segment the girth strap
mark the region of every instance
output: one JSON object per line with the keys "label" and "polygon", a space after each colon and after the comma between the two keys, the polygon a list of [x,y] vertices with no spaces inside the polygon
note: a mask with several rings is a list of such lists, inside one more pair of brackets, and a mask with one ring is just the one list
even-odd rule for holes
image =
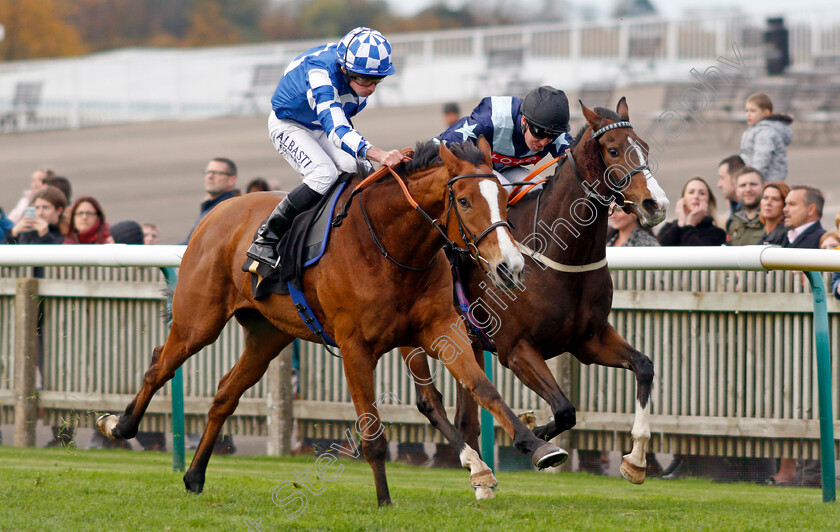
{"label": "girth strap", "polygon": [[534,260],[556,271],[568,273],[582,273],[597,270],[607,266],[607,257],[597,262],[580,265],[566,265],[558,263],[543,255],[531,249],[525,245],[517,241],[516,245],[521,252],[529,256]]}

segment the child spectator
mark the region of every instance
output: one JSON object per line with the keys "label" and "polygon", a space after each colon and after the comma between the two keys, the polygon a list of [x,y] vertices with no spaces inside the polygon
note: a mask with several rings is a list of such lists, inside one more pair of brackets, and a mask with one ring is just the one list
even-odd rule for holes
{"label": "child spectator", "polygon": [[143,232],[143,245],[154,245],[160,243],[159,236],[159,231],[157,227],[154,223],[149,222],[145,222],[141,224]]}
{"label": "child spectator", "polygon": [[7,214],[8,218],[14,223],[19,222],[23,216],[24,209],[30,206],[34,198],[35,193],[44,186],[44,179],[54,175],[53,170],[48,168],[41,168],[34,171],[31,176],[31,185],[29,189],[25,190],[15,207]]}
{"label": "child spectator", "polygon": [[784,181],[788,173],[786,147],[792,142],[793,133],[790,125],[793,120],[789,115],[772,114],[773,105],[769,96],[763,93],[755,93],[748,97],[745,106],[745,113],[748,129],[743,133],[740,148],[740,154],[745,164],[759,170],[764,176],[767,181]]}

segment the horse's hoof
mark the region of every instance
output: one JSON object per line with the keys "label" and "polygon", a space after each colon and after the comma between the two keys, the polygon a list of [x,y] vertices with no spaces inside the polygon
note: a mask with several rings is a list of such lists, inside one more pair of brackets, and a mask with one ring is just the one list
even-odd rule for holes
{"label": "horse's hoof", "polygon": [[119,419],[116,415],[110,414],[106,414],[99,417],[96,422],[97,430],[104,436],[112,440],[118,439],[113,435],[113,430],[116,426]]}
{"label": "horse's hoof", "polygon": [[473,488],[479,489],[486,488],[492,488],[497,487],[498,483],[491,469],[487,469],[470,475],[470,482]]}
{"label": "horse's hoof", "polygon": [[195,481],[188,479],[188,473],[183,478],[184,483],[187,491],[192,493],[199,494],[203,492],[203,486],[204,482],[195,480]]}
{"label": "horse's hoof", "polygon": [[492,499],[494,496],[493,490],[490,488],[475,488],[475,494],[476,500]]}
{"label": "horse's hoof", "polygon": [[637,466],[631,463],[624,457],[620,466],[620,471],[623,477],[634,484],[641,484],[645,482],[646,468]]}
{"label": "horse's hoof", "polygon": [[532,464],[540,470],[550,467],[561,465],[567,460],[569,456],[568,452],[550,443],[545,443],[533,452],[532,457]]}

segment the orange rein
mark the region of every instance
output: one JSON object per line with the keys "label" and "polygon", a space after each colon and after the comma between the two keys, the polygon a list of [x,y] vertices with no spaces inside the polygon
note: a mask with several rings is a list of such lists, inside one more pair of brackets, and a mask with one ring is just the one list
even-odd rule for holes
{"label": "orange rein", "polygon": [[[404,181],[391,167],[383,165],[363,180],[355,187],[354,192],[358,192],[366,188],[383,177],[389,172],[395,177],[408,201],[414,209],[420,207],[410,194]],[[400,151],[402,154],[410,157],[414,154],[414,150],[410,148],[406,148]]]}
{"label": "orange rein", "polygon": [[[542,179],[528,185],[518,185],[511,191],[510,195],[511,197],[508,202],[508,206],[513,206],[532,189],[541,183],[545,182],[549,179]],[[525,178],[521,181],[528,182],[540,173],[548,168],[553,164],[559,161],[561,158],[566,156],[565,152],[564,154],[553,159],[541,166],[535,169]]]}

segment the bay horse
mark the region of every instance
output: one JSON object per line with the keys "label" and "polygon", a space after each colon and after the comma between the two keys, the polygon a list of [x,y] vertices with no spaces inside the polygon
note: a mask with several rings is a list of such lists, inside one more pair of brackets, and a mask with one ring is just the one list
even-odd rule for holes
{"label": "bay horse", "polygon": [[[635,213],[646,228],[664,221],[669,201],[651,173],[647,160],[648,146],[635,132],[629,120],[627,100],[622,97],[615,112],[604,108],[590,109],[580,103],[586,123],[565,158],[540,192],[527,196],[508,213],[514,235],[527,258],[523,279],[524,290],[494,292],[484,273],[467,263],[461,274],[469,301],[483,303],[470,309],[476,322],[496,324],[491,335],[501,364],[550,405],[554,420],[533,430],[539,438],[548,440],[575,426],[575,409],[554,378],[546,361],[568,351],[583,363],[630,369],[636,374],[637,387],[635,420],[632,429],[633,447],[620,466],[622,475],[635,484],[645,480],[646,455],[645,450],[649,437],[649,400],[654,373],[652,361],[622,338],[607,320],[612,306],[613,285],[606,263],[607,223],[612,202],[626,211]],[[468,443],[476,445],[479,431],[477,407],[471,398],[459,391],[456,424]],[[408,349],[402,348],[403,358],[412,371],[427,375],[426,361],[416,357],[408,361]],[[483,360],[482,346],[475,342],[474,352],[480,366]],[[430,391],[427,398],[435,408],[442,408]]]}
{"label": "bay horse", "polygon": [[[547,467],[566,460],[568,453],[535,437],[503,401],[472,356],[451,356],[471,349],[464,327],[451,303],[452,278],[441,249],[447,240],[462,248],[469,248],[498,286],[508,288],[517,285],[525,261],[515,246],[505,221],[507,194],[492,174],[489,144],[446,147],[430,142],[419,145],[413,159],[396,167],[393,178],[378,180],[358,194],[341,225],[332,230],[330,246],[318,263],[304,271],[304,294],[319,321],[341,350],[345,375],[358,417],[356,426],[362,436],[362,450],[373,471],[378,505],[391,504],[385,472],[386,441],[375,404],[373,371],[381,355],[402,344],[422,347],[429,355],[445,361],[449,371],[499,422],[537,467]],[[231,199],[215,207],[196,228],[183,257],[173,299],[171,329],[164,345],[156,348],[138,393],[119,418],[114,414],[102,416],[96,426],[109,439],[133,439],[152,396],[188,358],[215,340],[232,316],[244,327],[245,349],[235,365],[220,379],[202,438],[184,478],[186,489],[200,494],[212,449],[226,418],[233,413],[242,394],[261,379],[272,359],[295,338],[316,342],[320,340],[303,323],[289,296],[272,295],[255,301],[248,274],[239,269],[254,232],[279,199],[274,193],[255,193]],[[490,470],[457,434],[448,434],[455,445],[460,441],[461,464],[471,469],[473,484],[487,488],[497,483]],[[343,192],[338,204],[350,199],[352,186]]]}

